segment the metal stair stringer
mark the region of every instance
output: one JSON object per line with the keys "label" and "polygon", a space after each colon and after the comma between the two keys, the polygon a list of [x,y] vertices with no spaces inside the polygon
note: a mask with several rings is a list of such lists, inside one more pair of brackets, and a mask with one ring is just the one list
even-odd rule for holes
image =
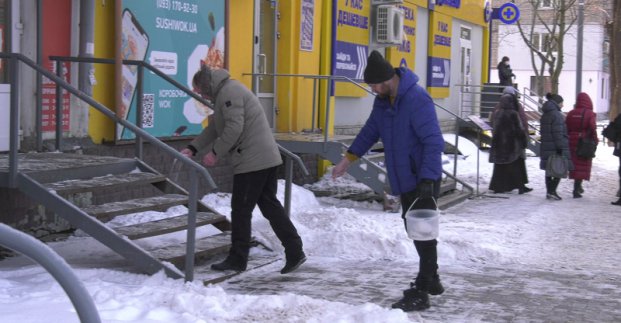
{"label": "metal stair stringer", "polygon": [[[391,193],[386,170],[363,156],[348,168],[347,172],[360,182],[366,185],[370,188],[377,194],[381,196]],[[330,161],[336,165],[342,158],[348,147],[346,144],[336,141],[319,142],[299,141],[291,141],[283,140],[277,142],[286,149],[295,153],[306,153],[319,155],[323,158]]]}
{"label": "metal stair stringer", "polygon": [[34,199],[85,232],[134,264],[140,269],[148,274],[154,274],[163,269],[167,275],[172,278],[183,278],[184,274],[176,268],[167,265],[152,256],[146,251],[128,239],[126,239],[98,220],[92,217],[59,195],[50,191],[38,182],[27,175],[19,172],[17,182],[19,190],[27,194]]}

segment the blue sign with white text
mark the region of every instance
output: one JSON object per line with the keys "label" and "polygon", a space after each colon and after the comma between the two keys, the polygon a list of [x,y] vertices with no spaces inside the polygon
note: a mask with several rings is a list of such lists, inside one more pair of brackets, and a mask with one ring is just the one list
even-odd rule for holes
{"label": "blue sign with white text", "polygon": [[450,59],[435,57],[428,57],[427,87],[449,87],[450,81]]}
{"label": "blue sign with white text", "polygon": [[363,80],[363,73],[366,66],[367,54],[367,46],[341,41],[336,41],[334,50],[335,56],[334,75],[343,76],[356,80]]}

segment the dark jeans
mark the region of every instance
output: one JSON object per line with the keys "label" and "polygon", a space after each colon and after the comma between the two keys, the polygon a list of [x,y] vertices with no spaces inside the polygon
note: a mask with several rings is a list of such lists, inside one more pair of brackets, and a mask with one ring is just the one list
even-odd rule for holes
{"label": "dark jeans", "polygon": [[233,190],[231,203],[232,209],[231,217],[232,231],[232,246],[229,252],[229,260],[239,263],[247,263],[250,246],[251,234],[251,224],[252,212],[257,204],[264,217],[269,221],[274,232],[284,247],[287,258],[298,256],[302,252],[302,241],[294,225],[286,215],[282,205],[276,196],[277,190],[277,166],[263,170],[234,175],[233,182]]}
{"label": "dark jeans", "polygon": [[[419,272],[416,278],[416,282],[417,288],[427,290],[429,284],[437,273],[438,268],[437,259],[437,240],[422,241],[414,240],[414,244],[420,259],[419,264]],[[408,209],[415,200],[420,195],[415,189],[414,191],[405,193],[400,196],[402,205],[402,218],[404,218],[404,226],[408,227],[405,221],[405,215]],[[432,199],[419,199],[412,207],[412,209],[436,209],[436,205]],[[439,195],[440,184],[440,180],[434,182],[434,197],[437,199]]]}

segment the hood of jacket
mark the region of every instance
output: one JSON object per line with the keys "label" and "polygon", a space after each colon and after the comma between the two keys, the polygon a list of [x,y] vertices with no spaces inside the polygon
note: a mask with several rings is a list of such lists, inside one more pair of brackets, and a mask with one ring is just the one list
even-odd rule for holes
{"label": "hood of jacket", "polygon": [[578,94],[576,101],[576,108],[582,109],[593,110],[593,104],[591,99],[587,93],[582,92]]}
{"label": "hood of jacket", "polygon": [[549,112],[552,111],[560,111],[561,109],[559,105],[554,101],[552,100],[548,100],[543,104],[542,109],[543,113]]}
{"label": "hood of jacket", "polygon": [[224,69],[219,69],[215,70],[211,70],[211,78],[210,85],[209,89],[213,92],[212,93],[208,93],[207,95],[215,99],[218,93],[224,84],[226,80],[230,79],[230,75],[228,71]]}

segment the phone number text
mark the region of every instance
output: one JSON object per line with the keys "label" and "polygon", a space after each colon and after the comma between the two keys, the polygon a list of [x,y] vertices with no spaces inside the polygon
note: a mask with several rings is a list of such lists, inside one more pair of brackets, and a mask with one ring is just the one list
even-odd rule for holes
{"label": "phone number text", "polygon": [[195,4],[183,1],[173,0],[157,0],[156,3],[157,8],[165,9],[169,10],[182,12],[187,13],[198,14],[198,4]]}

